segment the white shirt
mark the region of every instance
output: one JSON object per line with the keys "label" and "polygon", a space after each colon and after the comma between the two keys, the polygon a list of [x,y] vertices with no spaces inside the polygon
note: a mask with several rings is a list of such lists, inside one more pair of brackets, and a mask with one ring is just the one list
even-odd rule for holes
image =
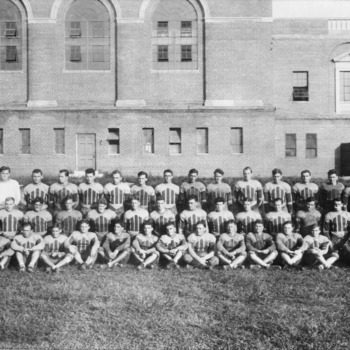
{"label": "white shirt", "polygon": [[11,179],[7,181],[0,181],[0,209],[3,209],[5,206],[5,199],[9,197],[13,197],[15,200],[15,205],[18,205],[20,201],[21,196],[19,183],[15,180]]}

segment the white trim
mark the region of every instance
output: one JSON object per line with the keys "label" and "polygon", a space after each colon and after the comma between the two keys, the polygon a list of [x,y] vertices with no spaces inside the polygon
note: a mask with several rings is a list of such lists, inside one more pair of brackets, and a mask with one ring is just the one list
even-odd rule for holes
{"label": "white trim", "polygon": [[349,114],[350,112],[350,101],[348,102],[341,102],[340,99],[340,72],[343,71],[349,71],[350,73],[350,62],[335,62],[335,82],[336,86],[335,87],[336,109],[336,113],[339,114]]}
{"label": "white trim", "polygon": [[205,22],[208,23],[228,23],[245,21],[256,22],[265,22],[269,23],[273,22],[273,18],[271,17],[205,17]]}
{"label": "white trim", "polygon": [[99,73],[103,73],[105,74],[110,73],[113,71],[111,70],[69,70],[65,69],[61,72],[64,73],[86,73],[84,74],[89,73],[95,73],[95,74]]}
{"label": "white trim", "polygon": [[263,101],[261,100],[206,100],[205,103],[205,107],[262,107],[263,105]]}
{"label": "white trim", "polygon": [[56,24],[56,19],[46,18],[31,18],[33,19],[28,19],[28,23],[31,24]]}
{"label": "white trim", "polygon": [[27,16],[28,20],[32,19],[34,17],[33,14],[32,8],[29,2],[29,0],[22,0],[22,4],[23,4],[26,10],[27,14]]}
{"label": "white trim", "polygon": [[117,100],[115,106],[118,107],[142,107],[146,106],[146,104],[145,100]]}
{"label": "white trim", "polygon": [[138,24],[142,24],[144,23],[144,19],[136,18],[120,18],[118,17],[116,18],[117,24],[127,24],[132,23],[132,24],[136,23]]}
{"label": "white trim", "polygon": [[36,101],[34,100],[30,100],[27,102],[27,106],[28,108],[45,107],[57,107],[57,101],[55,100],[40,100]]}
{"label": "white trim", "polygon": [[161,70],[151,69],[151,74],[155,74],[162,73],[160,74],[167,73],[169,74],[174,73],[187,73],[196,74],[200,73],[199,69],[192,70],[194,69],[188,70]]}

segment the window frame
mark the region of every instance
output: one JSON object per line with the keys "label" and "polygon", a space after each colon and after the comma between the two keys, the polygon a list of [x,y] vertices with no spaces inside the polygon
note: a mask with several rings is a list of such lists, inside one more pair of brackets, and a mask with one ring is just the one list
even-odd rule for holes
{"label": "window frame", "polygon": [[[148,155],[155,154],[155,129],[153,128],[145,127],[147,128],[142,128],[142,152],[144,155]],[[147,151],[148,144],[147,139],[145,133],[147,131],[151,131],[151,136],[150,151]]]}
{"label": "window frame", "polygon": [[15,62],[19,62],[18,61],[17,57],[18,59],[17,47],[16,45],[6,45],[5,48],[6,48],[5,57],[5,62],[11,63]]}
{"label": "window frame", "polygon": [[[54,147],[54,154],[56,155],[60,155],[65,154],[65,128],[54,128],[54,134],[55,138]],[[60,136],[63,139],[61,140],[60,141]]]}
{"label": "window frame", "polygon": [[[169,45],[158,45],[157,48],[157,58],[158,62],[169,62]],[[164,55],[164,57],[160,57],[163,55]],[[164,49],[164,51],[161,50]]]}
{"label": "window frame", "polygon": [[[293,102],[309,102],[309,72],[307,71],[293,71],[293,95],[292,93],[293,98]],[[298,86],[297,82],[301,80],[297,78],[297,75],[302,75],[300,74],[305,74],[306,85],[304,86]],[[304,80],[303,78],[302,81]]]}
{"label": "window frame", "polygon": [[[241,127],[231,127],[230,138],[230,144],[231,154],[243,154],[244,152],[244,143],[243,132],[243,128]],[[234,135],[233,130],[238,131],[239,131],[239,143],[237,142],[233,142],[234,140]],[[239,152],[236,152],[233,150],[237,148],[241,149],[240,150]]]}
{"label": "window frame", "polygon": [[[196,154],[199,155],[205,155],[209,154],[209,128],[207,127],[199,127],[201,128],[196,128]],[[205,152],[201,152],[200,150],[200,146],[202,146],[203,144],[205,148]],[[202,130],[204,131],[204,135],[200,135],[198,131]],[[199,143],[201,137],[202,138],[203,138],[205,142],[203,143]]]}
{"label": "window frame", "polygon": [[[306,133],[305,140],[305,154],[306,158],[310,159],[319,157],[318,156],[318,146],[317,137],[317,133]],[[312,136],[314,136],[314,138],[311,142],[312,142],[316,145],[313,147],[311,147],[307,144],[310,144],[310,138]],[[310,150],[313,150],[315,154],[313,155],[309,154],[310,152],[311,154]],[[309,136],[309,141],[308,139]]]}
{"label": "window frame", "polygon": [[[285,133],[285,158],[296,158],[297,156],[297,134],[295,133]],[[288,137],[294,142],[294,146],[296,147],[287,147],[289,142]],[[288,152],[292,151],[293,149],[294,151],[294,155],[289,154]]]}
{"label": "window frame", "polygon": [[[20,128],[19,130],[21,135],[20,152],[18,152],[22,155],[30,155],[31,153],[31,132],[30,128]],[[27,139],[28,143],[25,143],[26,139],[25,135],[27,132]]]}
{"label": "window frame", "polygon": [[[108,136],[107,140],[108,144],[108,154],[111,155],[119,155],[120,153],[120,128],[108,128]],[[112,146],[116,146],[117,150],[117,152],[114,152]],[[110,135],[112,134],[115,134],[115,136]]]}
{"label": "window frame", "polygon": [[[182,132],[181,128],[169,128],[169,154],[172,155],[181,155],[182,153]],[[177,132],[178,139],[176,143],[174,139],[172,139],[172,132]],[[171,146],[178,146],[179,152],[172,152],[172,148],[176,148]]]}

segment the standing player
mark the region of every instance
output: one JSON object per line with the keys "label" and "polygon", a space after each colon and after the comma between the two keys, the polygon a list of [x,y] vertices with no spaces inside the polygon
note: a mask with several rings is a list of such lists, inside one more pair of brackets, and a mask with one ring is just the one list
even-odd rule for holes
{"label": "standing player", "polygon": [[108,203],[108,208],[116,213],[117,219],[121,219],[123,214],[124,214],[124,210],[125,202],[129,200],[130,196],[130,187],[126,182],[122,182],[123,178],[121,172],[115,169],[112,173],[113,182],[105,185],[104,189],[104,193]]}
{"label": "standing player", "polygon": [[5,209],[0,210],[0,217],[2,236],[11,240],[11,242],[20,228],[20,225],[23,219],[23,213],[16,209],[14,209],[15,204],[15,200],[12,196],[5,199]]}
{"label": "standing player", "polygon": [[240,212],[236,215],[236,220],[238,227],[238,232],[241,233],[246,234],[250,232],[254,232],[254,227],[256,220],[260,220],[262,219],[260,213],[251,209],[252,207],[253,202],[251,198],[245,198],[242,200],[244,211]]}
{"label": "standing player", "polygon": [[157,249],[166,262],[167,263],[166,267],[169,268],[173,267],[177,269],[179,268],[178,262],[182,259],[188,247],[188,245],[185,238],[182,234],[176,233],[175,225],[171,222],[166,224],[166,234],[161,236],[156,246]]}
{"label": "standing player", "polygon": [[245,243],[244,240],[244,235],[237,233],[237,227],[236,223],[231,219],[227,224],[227,233],[221,234],[217,244],[217,255],[219,259],[223,265],[224,269],[235,269],[239,267],[244,268],[243,263],[246,259],[247,256]]}
{"label": "standing player", "polygon": [[168,169],[166,170],[165,170],[163,174],[164,178],[164,183],[157,185],[155,189],[155,192],[157,196],[162,196],[165,200],[165,205],[166,209],[172,211],[175,216],[177,213],[177,209],[176,205],[178,201],[180,190],[179,186],[176,185],[172,183],[173,175],[173,174],[172,170]]}
{"label": "standing player", "polygon": [[0,271],[3,270],[8,267],[10,261],[12,256],[14,255],[14,252],[12,248],[11,250],[11,242],[9,239],[2,236],[0,236]]}
{"label": "standing player", "polygon": [[152,211],[152,207],[155,201],[155,193],[154,188],[145,184],[148,180],[148,175],[146,172],[142,171],[138,173],[138,180],[137,178],[138,183],[136,186],[136,184],[131,187],[131,195],[137,195],[139,198],[140,202],[140,206],[141,208],[149,211],[150,212]]}
{"label": "standing player", "polygon": [[131,209],[127,211],[126,212],[124,216],[124,224],[125,230],[130,234],[132,241],[140,232],[141,234],[141,229],[142,225],[145,221],[149,219],[149,214],[147,210],[140,208],[140,201],[138,196],[133,196],[131,202]]}
{"label": "standing player", "polygon": [[200,221],[205,221],[206,223],[207,217],[207,213],[203,210],[198,208],[198,198],[194,195],[190,195],[187,200],[188,200],[188,210],[184,210],[180,215],[179,233],[183,234],[186,237],[196,232],[196,224]]}
{"label": "standing player", "polygon": [[311,197],[306,200],[306,211],[300,210],[297,212],[296,217],[296,230],[304,237],[311,234],[312,229],[315,224],[320,225],[321,223],[321,219],[322,215],[321,214],[317,209],[316,211],[316,200],[312,197]]}
{"label": "standing player", "polygon": [[190,169],[188,176],[188,181],[181,184],[180,188],[180,192],[179,201],[182,205],[182,209],[185,210],[185,206],[188,202],[189,196],[193,196],[193,195],[197,197],[197,205],[200,210],[202,207],[202,205],[205,206],[206,200],[206,189],[205,185],[201,182],[197,181],[198,175],[198,169]]}
{"label": "standing player", "polygon": [[219,237],[222,233],[226,232],[226,228],[227,222],[234,219],[232,212],[228,211],[225,207],[225,199],[222,197],[217,197],[215,200],[215,211],[210,212],[208,215],[208,220],[209,232],[211,233],[218,239]]}
{"label": "standing player", "polygon": [[43,175],[41,169],[34,169],[32,172],[32,178],[33,182],[25,187],[23,191],[23,202],[26,211],[34,210],[34,206],[33,199],[40,197],[43,201],[42,209],[45,210],[48,208],[48,198],[49,186],[43,183],[42,184]]}
{"label": "standing player", "polygon": [[28,262],[27,271],[30,273],[34,272],[34,270],[41,253],[45,246],[43,238],[39,235],[32,232],[32,225],[29,223],[23,223],[22,230],[21,234],[16,236],[11,244],[11,248],[14,250],[17,260],[19,264],[19,272],[25,272],[25,267]]}
{"label": "standing player", "polygon": [[275,198],[274,201],[274,206],[275,210],[270,212],[266,215],[266,226],[268,233],[274,237],[275,238],[277,234],[283,232],[283,224],[287,221],[291,221],[291,215],[283,210],[283,203],[281,198]]}
{"label": "standing player", "polygon": [[307,207],[307,202],[306,202],[308,198],[313,197],[317,201],[318,191],[318,186],[314,183],[311,182],[311,173],[308,169],[301,172],[301,182],[295,184],[292,188],[292,194],[294,205],[295,212],[301,210],[305,211]]}
{"label": "standing player", "polygon": [[230,207],[232,207],[232,198],[231,187],[226,183],[222,183],[224,172],[223,170],[218,168],[214,170],[214,183],[209,184],[207,187],[207,194],[208,212],[214,211],[216,207],[216,203],[215,200],[220,197],[225,199],[225,210],[229,210]]}
{"label": "standing player", "polygon": [[70,236],[72,232],[77,230],[77,223],[82,220],[82,215],[80,211],[76,210],[73,209],[73,203],[74,205],[73,197],[71,196],[67,196],[63,201],[63,205],[64,209],[57,214],[55,218],[55,222],[56,224],[60,224],[62,228],[63,234],[67,236]]}
{"label": "standing player", "polygon": [[279,169],[275,169],[272,171],[273,181],[266,183],[264,187],[265,213],[267,213],[272,210],[273,210],[274,206],[274,200],[279,197],[282,201],[282,209],[289,212],[291,215],[292,211],[292,198],[291,189],[290,185],[283,181],[282,180],[282,171]]}
{"label": "standing player", "polygon": [[20,203],[21,195],[20,191],[20,187],[17,181],[12,179],[10,179],[11,173],[11,169],[7,166],[2,166],[0,169],[0,178],[1,176],[0,183],[0,209],[4,209],[5,207],[5,202],[6,198],[12,197],[14,199],[14,203],[16,206]]}
{"label": "standing player", "polygon": [[64,169],[59,171],[59,180],[55,183],[50,186],[49,191],[49,205],[54,212],[53,214],[54,216],[63,209],[63,201],[67,196],[71,196],[73,199],[73,208],[77,207],[79,202],[78,195],[78,187],[74,184],[69,182],[69,174],[68,170]]}
{"label": "standing player", "polygon": [[263,192],[263,188],[260,182],[252,179],[252,169],[249,167],[245,167],[243,170],[243,180],[238,181],[235,185],[234,190],[234,196],[237,206],[238,212],[243,211],[244,205],[244,198],[251,198],[252,202],[251,206],[253,211],[259,212],[259,208],[263,208],[262,207],[264,200]]}
{"label": "standing player", "polygon": [[84,270],[88,268],[92,268],[97,258],[98,250],[100,246],[99,241],[97,235],[93,232],[89,232],[90,226],[87,220],[83,219],[80,223],[80,231],[74,231],[70,236],[65,242],[65,247],[73,256],[75,260],[79,265],[79,269]]}
{"label": "standing player", "polygon": [[153,233],[157,236],[159,237],[165,234],[166,234],[166,224],[170,222],[175,223],[175,216],[173,212],[169,210],[167,210],[165,206],[166,206],[164,197],[159,196],[156,201],[157,209],[150,214],[150,218],[153,220],[154,224],[154,229]]}
{"label": "standing player", "polygon": [[132,251],[135,258],[139,262],[138,269],[139,270],[145,269],[148,266],[151,270],[154,266],[159,260],[159,253],[156,248],[156,244],[158,240],[158,237],[152,234],[153,230],[153,224],[151,220],[146,220],[143,225],[143,234],[138,234],[135,238],[132,244],[133,249]]}

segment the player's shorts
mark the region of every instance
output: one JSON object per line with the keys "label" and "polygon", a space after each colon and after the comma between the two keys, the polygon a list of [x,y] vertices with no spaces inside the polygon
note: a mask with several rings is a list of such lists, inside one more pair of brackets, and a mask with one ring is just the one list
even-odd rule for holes
{"label": "player's shorts", "polygon": [[[131,247],[130,250],[133,253],[134,257],[134,261],[136,258],[136,263],[138,264],[142,262],[143,261],[141,256],[140,255],[135,249]],[[154,262],[153,262],[149,265],[155,265],[159,263],[160,255],[161,254],[157,251],[147,254],[146,253],[146,259],[150,256],[154,254],[156,254],[157,257]]]}
{"label": "player's shorts", "polygon": [[[115,259],[116,259],[122,254],[125,252],[127,252],[127,254],[125,258],[120,261],[120,263],[125,264],[129,261],[131,252],[132,252],[131,247],[124,249],[120,251]],[[101,246],[98,250],[99,255],[102,256],[103,259],[109,262],[112,261],[114,261],[109,258],[107,250],[102,247]]]}
{"label": "player's shorts", "polygon": [[[200,265],[190,254],[185,254],[183,257],[184,263],[192,265],[196,267],[201,267],[201,263]],[[210,262],[209,263],[209,265],[213,267],[218,265],[219,264],[219,260],[218,257],[215,256],[206,261]]]}
{"label": "player's shorts", "polygon": [[68,261],[69,262],[73,260],[74,258],[74,257],[71,253],[67,253],[63,256],[59,258],[58,257],[54,257],[56,258],[50,256],[50,255],[51,254],[44,251],[42,253],[41,251],[41,256],[44,255],[49,259],[50,259],[51,262],[56,265],[58,263],[64,259],[67,259]]}
{"label": "player's shorts", "polygon": [[278,253],[275,249],[275,251],[267,253],[268,254],[260,253],[259,253],[252,251],[248,253],[250,258],[250,261],[253,262],[251,258],[251,255],[255,255],[261,259],[263,260],[267,258],[271,253],[274,253],[275,255],[273,259],[270,263],[271,263],[277,258],[278,254]]}
{"label": "player's shorts", "polygon": [[[18,254],[18,253],[22,255],[24,264],[26,267],[29,263],[30,265],[31,259],[32,261],[32,256],[35,251],[31,251],[28,256],[25,256],[22,252],[18,252],[17,250],[16,254]],[[38,259],[35,264],[34,267],[36,267],[39,260],[40,259]],[[41,252],[39,251],[38,251],[39,253]]]}

